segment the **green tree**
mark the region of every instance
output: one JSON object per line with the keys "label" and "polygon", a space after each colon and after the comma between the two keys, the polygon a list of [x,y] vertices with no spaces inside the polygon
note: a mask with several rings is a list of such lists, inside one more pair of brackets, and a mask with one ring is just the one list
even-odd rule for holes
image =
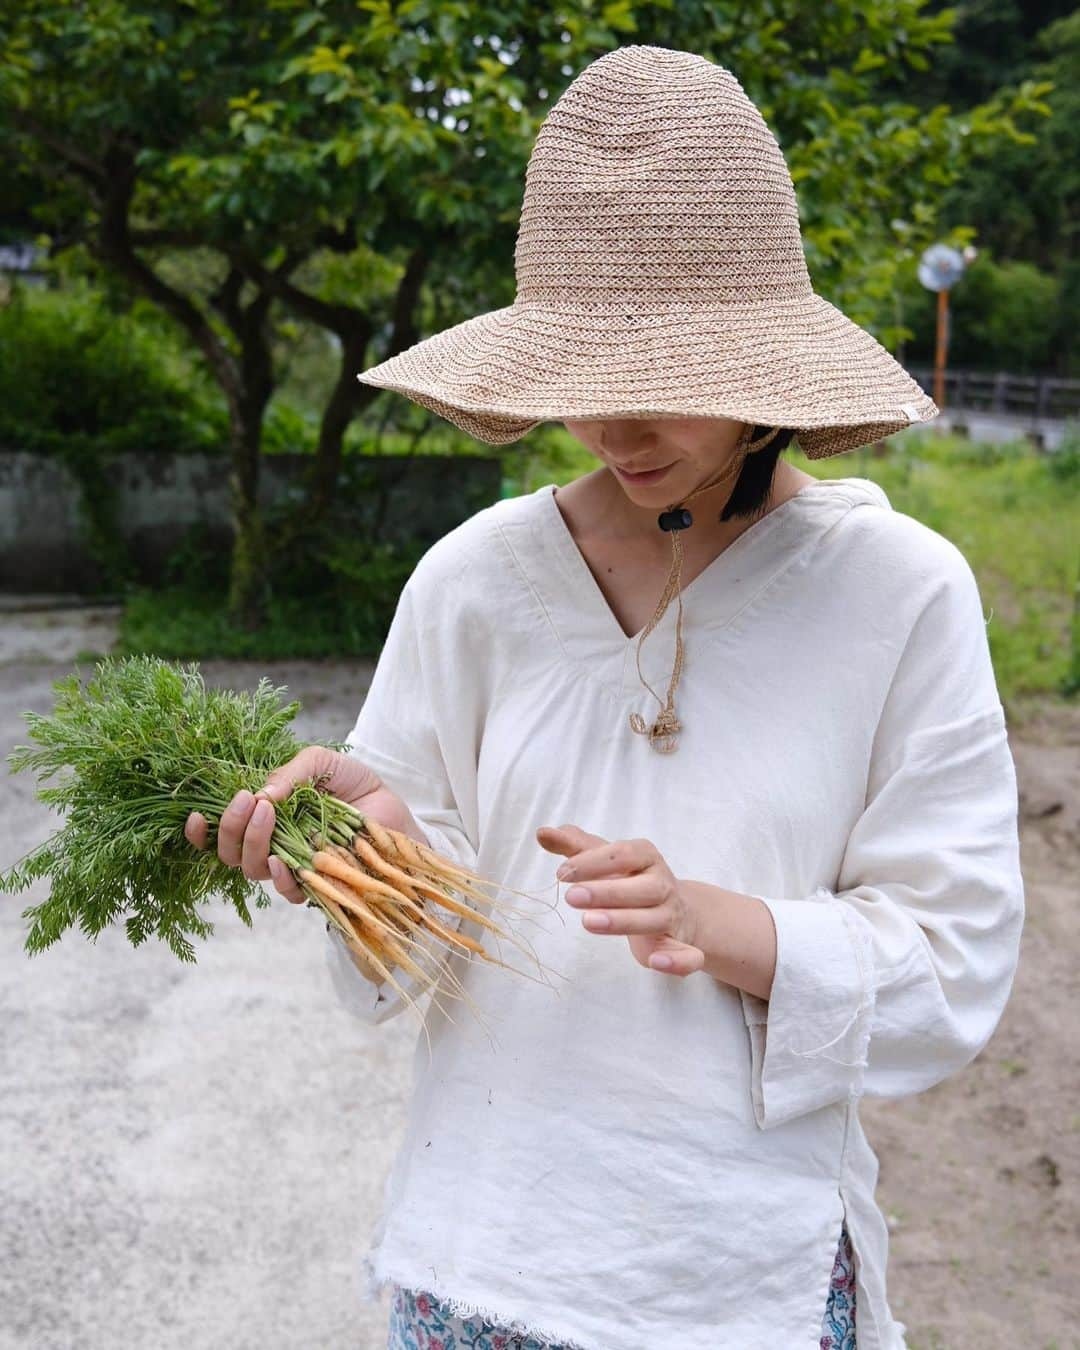
{"label": "green tree", "polygon": [[[954,43],[942,50],[930,70],[920,74],[916,85],[911,85],[911,99],[922,107],[945,100],[962,107],[983,101],[1027,74],[1038,53],[1039,34],[1054,22],[1075,12],[1075,0],[965,0],[955,7]],[[954,8],[943,0],[929,0],[928,14]],[[909,83],[909,71],[897,70],[896,88],[904,89]]]}
{"label": "green tree", "polygon": [[[231,588],[232,612],[248,624],[259,619],[262,538],[257,503],[261,427],[276,379],[269,329],[274,302],[337,335],[340,368],[323,413],[310,504],[316,513],[332,501],[345,427],[379,393],[355,380],[357,370],[414,342],[425,320],[439,326],[512,299],[513,251],[527,156],[546,111],[584,64],[619,44],[637,42],[693,50],[731,68],[776,131],[798,184],[810,271],[819,290],[870,326],[904,259],[932,238],[940,194],[968,164],[1005,140],[1031,138],[1019,122],[1040,109],[1041,86],[1030,83],[960,114],[885,96],[886,74],[899,64],[923,71],[950,38],[955,12],[926,15],[922,0],[840,0],[813,8],[795,0],[585,0],[553,7],[530,0],[263,0],[85,1],[0,0],[0,134],[47,189],[36,216],[58,247],[82,244],[175,319],[194,343],[226,396],[231,426],[231,478],[236,539]],[[177,250],[194,250],[204,262],[198,283],[170,264]]]}
{"label": "green tree", "polygon": [[[993,156],[968,165],[942,197],[939,219],[943,228],[969,227],[984,259],[989,254],[1002,269],[1011,261],[1035,264],[1042,276],[1018,271],[1015,281],[1030,275],[1031,287],[1018,303],[1024,307],[1056,285],[1056,303],[1045,307],[1035,323],[1012,327],[1011,298],[1003,291],[994,298],[1004,306],[1000,324],[981,324],[977,349],[968,358],[958,355],[966,337],[961,305],[973,316],[990,296],[986,275],[979,295],[964,300],[970,284],[967,276],[956,291],[955,359],[990,368],[1040,369],[1068,376],[1080,371],[1076,334],[1080,324],[1080,265],[1077,224],[1080,219],[1080,11],[1072,0],[1045,0],[1026,4],[1015,0],[970,0],[960,9],[952,46],[942,49],[930,72],[894,70],[889,88],[924,109],[946,99],[962,106],[1030,79],[1049,87],[1044,99],[1050,114],[1035,143],[1002,142]],[[919,300],[907,312],[910,323],[926,308]],[[1003,340],[1000,348],[984,344],[997,330]],[[933,319],[923,333],[932,355]],[[995,276],[994,290],[1007,279],[1003,270]]]}
{"label": "green tree", "polygon": [[980,165],[953,186],[942,206],[948,221],[967,220],[978,224],[977,243],[999,258],[1030,262],[1057,281],[1060,289],[1059,303],[1044,313],[1042,323],[1048,349],[1040,367],[1068,377],[1080,372],[1076,335],[1080,320],[1080,52],[1080,9],[1040,30],[1031,41],[1027,75],[1053,84],[1045,99],[1052,113],[1035,146],[1004,145],[992,164]]}

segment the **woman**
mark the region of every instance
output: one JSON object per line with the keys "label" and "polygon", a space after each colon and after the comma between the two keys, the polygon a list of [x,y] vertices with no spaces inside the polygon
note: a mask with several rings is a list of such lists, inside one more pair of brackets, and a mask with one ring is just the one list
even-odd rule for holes
{"label": "woman", "polygon": [[[528,929],[539,959],[565,977],[554,989],[451,958],[483,1020],[429,1011],[430,1060],[417,1048],[409,1121],[368,1258],[371,1293],[392,1282],[391,1350],[572,1346],[585,1350],[897,1349],[905,1343],[886,1301],[887,1230],[874,1198],[878,1164],[858,1121],[858,1097],[921,1092],[969,1063],[992,1035],[1012,986],[1023,916],[1014,773],[974,575],[952,543],[891,507],[883,490],[861,477],[817,481],[778,457],[793,436],[812,459],[837,454],[937,414],[933,403],[875,340],[813,293],[803,260],[794,190],[777,143],[731,73],[691,53],[630,45],[591,63],[550,110],[530,159],[517,251],[518,300],[423,341],[360,376],[404,393],[490,444],[511,442],[541,420],[561,420],[601,464],[563,489],[549,485],[481,510],[427,551],[406,585],[345,756],[311,748],[229,809],[216,839],[220,856],[300,902],[290,877],[266,862],[275,799],[325,770],[330,790],[485,875],[532,894],[550,886],[556,856],[578,883]],[[339,994],[368,1023],[383,1023],[405,1004],[355,966],[332,932],[327,949]],[[192,818],[188,838],[205,845],[205,822]]]}

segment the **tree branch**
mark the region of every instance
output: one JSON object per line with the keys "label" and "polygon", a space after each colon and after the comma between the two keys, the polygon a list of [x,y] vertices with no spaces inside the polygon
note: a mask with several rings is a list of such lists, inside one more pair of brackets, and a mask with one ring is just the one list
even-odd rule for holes
{"label": "tree branch", "polygon": [[327,226],[316,233],[315,242],[317,246],[337,253],[348,253],[354,250],[357,245],[359,223],[357,217],[353,216],[349,218],[344,226],[339,230]]}
{"label": "tree branch", "polygon": [[404,273],[397,290],[393,308],[393,325],[388,349],[383,359],[388,359],[416,342],[419,336],[416,321],[416,312],[420,289],[431,259],[424,245],[417,245],[409,256]]}
{"label": "tree branch", "polygon": [[159,247],[196,248],[206,246],[207,240],[196,233],[173,229],[129,229],[128,237],[132,245],[140,247]]}
{"label": "tree branch", "polygon": [[231,266],[221,284],[211,297],[211,303],[220,311],[230,328],[239,336],[243,328],[243,310],[240,304],[240,297],[245,278],[242,272],[235,266]]}
{"label": "tree branch", "polygon": [[52,150],[71,170],[88,182],[99,192],[105,187],[106,173],[104,166],[75,144],[65,139],[31,114],[18,108],[8,110],[16,127],[48,149]]}
{"label": "tree branch", "polygon": [[131,244],[128,219],[136,178],[134,162],[130,153],[114,146],[106,153],[106,188],[103,199],[97,249],[102,258],[117,268],[184,327],[208,361],[229,403],[232,414],[238,419],[242,416],[242,392],[239,372],[231,355],[219,339],[206,317],[189,298],[166,283],[153,268],[140,257]]}
{"label": "tree branch", "polygon": [[[367,316],[354,307],[327,302],[302,290],[290,281],[282,268],[271,271],[249,256],[233,251],[230,256],[235,265],[239,266],[251,280],[283,301],[299,315],[343,337]],[[294,260],[290,272],[298,264]]]}

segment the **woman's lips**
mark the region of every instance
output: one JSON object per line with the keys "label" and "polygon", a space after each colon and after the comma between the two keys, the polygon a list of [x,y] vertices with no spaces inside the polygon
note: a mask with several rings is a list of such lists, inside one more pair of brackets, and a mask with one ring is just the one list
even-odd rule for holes
{"label": "woman's lips", "polygon": [[653,470],[641,473],[633,474],[617,466],[613,466],[618,474],[628,482],[646,484],[659,480],[673,466],[669,464]]}

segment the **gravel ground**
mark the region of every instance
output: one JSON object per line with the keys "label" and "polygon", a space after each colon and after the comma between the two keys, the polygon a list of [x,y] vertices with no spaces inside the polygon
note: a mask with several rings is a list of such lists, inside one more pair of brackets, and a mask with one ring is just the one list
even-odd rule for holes
{"label": "gravel ground", "polygon": [[[0,1346],[5,1350],[371,1350],[384,1345],[388,1301],[361,1303],[357,1258],[376,1216],[381,1190],[401,1128],[415,1024],[407,1014],[375,1029],[360,1024],[336,1001],[325,965],[325,930],[314,911],[280,901],[256,913],[251,931],[224,906],[208,912],[217,931],[187,966],[156,942],[134,950],[121,932],[105,931],[95,944],[75,932],[31,960],[24,955],[22,907],[44,895],[37,889],[0,905],[0,1122],[4,1159],[0,1174]],[[276,667],[271,676],[305,698],[302,737],[341,737],[367,686],[369,663]],[[0,753],[21,739],[23,710],[48,711],[52,682],[71,666],[37,662],[0,666]],[[5,868],[52,829],[51,816],[33,800],[30,775],[0,776],[0,868]],[[207,679],[249,688],[264,669],[206,664]]]}
{"label": "gravel ground", "polygon": [[[257,912],[251,932],[222,909],[212,915],[218,930],[190,967],[153,945],[134,952],[119,933],[104,933],[95,946],[74,934],[32,960],[24,956],[21,909],[35,894],[0,905],[0,1122],[4,1143],[0,1189],[0,1350],[381,1350],[388,1302],[361,1303],[358,1268],[401,1129],[416,1028],[408,1016],[368,1029],[336,1002],[324,964],[324,931],[314,912],[280,903]],[[893,1231],[889,1283],[894,1312],[908,1325],[910,1350],[1076,1350],[1080,1345],[1078,1174],[1080,1159],[1080,1061],[1075,1034],[1080,857],[1080,708],[1049,707],[1011,731],[1020,779],[1028,921],[1014,995],[993,1041],[968,1070],[914,1099],[863,1102],[863,1120],[882,1165],[878,1196]],[[51,686],[79,651],[107,648],[110,615],[66,626],[55,615],[0,617],[0,755],[22,737],[21,712],[50,708]],[[367,687],[370,662],[284,664],[206,663],[208,680],[250,688],[264,672],[304,701],[301,736],[344,736]],[[52,827],[27,777],[0,776],[0,869],[8,866]]]}

